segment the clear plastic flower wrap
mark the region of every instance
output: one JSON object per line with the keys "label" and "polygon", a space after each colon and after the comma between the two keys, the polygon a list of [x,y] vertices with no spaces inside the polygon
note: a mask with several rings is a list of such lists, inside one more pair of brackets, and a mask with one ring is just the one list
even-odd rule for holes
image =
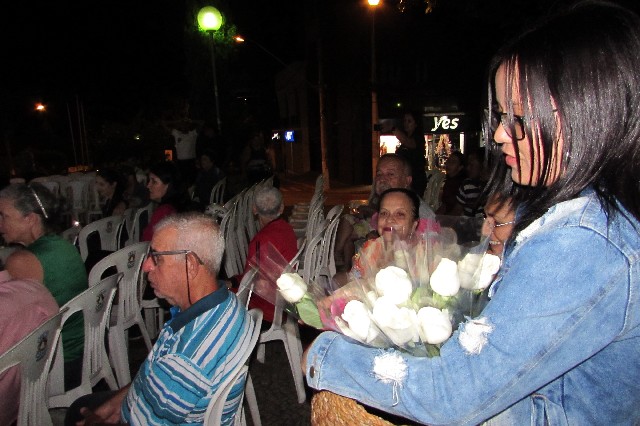
{"label": "clear plastic flower wrap", "polygon": [[269,302],[283,307],[286,312],[315,328],[334,330],[370,346],[386,348],[392,347],[419,356],[433,356],[439,354],[439,348],[465,318],[477,316],[483,306],[481,293],[490,283],[500,264],[500,259],[487,253],[488,235],[481,236],[482,220],[473,218],[438,216],[435,221],[423,222],[411,236],[403,240],[391,229],[378,239],[367,241],[355,259],[350,282],[340,288],[332,280],[306,283],[270,244],[263,248],[249,264],[258,270],[249,288]]}
{"label": "clear plastic flower wrap", "polygon": [[397,348],[417,356],[432,356],[438,354],[441,346],[465,318],[477,315],[483,307],[481,293],[490,283],[500,264],[499,258],[487,253],[488,235],[481,236],[482,220],[473,218],[437,216],[435,224],[417,227],[423,232],[417,232],[403,240],[398,237],[405,233],[390,229],[385,231],[382,237],[365,244],[356,260],[354,279],[367,295],[365,302],[373,323]]}

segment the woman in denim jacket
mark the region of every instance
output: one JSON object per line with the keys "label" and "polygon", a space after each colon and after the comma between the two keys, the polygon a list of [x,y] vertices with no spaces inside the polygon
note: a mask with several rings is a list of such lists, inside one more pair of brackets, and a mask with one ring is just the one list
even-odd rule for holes
{"label": "woman in denim jacket", "polygon": [[479,317],[466,321],[442,347],[440,357],[416,358],[390,350],[383,353],[394,359],[393,368],[382,368],[383,350],[366,347],[334,332],[322,333],[307,351],[303,365],[309,385],[353,398],[365,404],[419,422],[431,424],[470,424],[539,425],[640,424],[640,189],[640,19],[627,10],[608,4],[587,2],[550,19],[516,39],[499,53],[492,68],[490,104],[495,113],[494,148],[505,159],[494,172],[493,180],[511,176],[511,193],[518,207],[515,229],[506,247],[503,265],[491,288],[491,300]]}

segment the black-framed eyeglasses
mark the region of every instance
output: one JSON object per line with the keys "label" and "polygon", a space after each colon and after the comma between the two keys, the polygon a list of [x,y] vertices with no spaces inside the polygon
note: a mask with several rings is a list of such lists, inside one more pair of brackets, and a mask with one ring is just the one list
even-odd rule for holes
{"label": "black-framed eyeglasses", "polygon": [[187,286],[187,293],[189,304],[192,304],[190,293],[190,285],[188,269],[188,265],[187,258],[188,254],[192,254],[200,265],[204,265],[204,263],[198,255],[194,251],[190,250],[183,250],[161,251],[156,251],[151,248],[147,255],[151,260],[154,266],[158,266],[158,261],[160,256],[177,255],[185,255],[185,270]]}
{"label": "black-framed eyeglasses", "polygon": [[147,256],[152,260],[154,266],[158,266],[159,257],[163,256],[174,255],[187,255],[191,253],[195,258],[199,264],[204,265],[204,263],[198,255],[194,251],[190,250],[183,250],[161,251],[157,251],[150,249]]}
{"label": "black-framed eyeglasses", "polygon": [[496,130],[499,124],[501,123],[507,135],[511,138],[519,141],[525,139],[525,125],[526,117],[519,115],[502,112],[496,110],[492,110],[492,131]]}

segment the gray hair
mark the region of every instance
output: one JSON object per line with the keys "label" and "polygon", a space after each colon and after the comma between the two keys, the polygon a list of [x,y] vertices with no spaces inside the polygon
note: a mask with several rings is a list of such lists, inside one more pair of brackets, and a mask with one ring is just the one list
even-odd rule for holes
{"label": "gray hair", "polygon": [[224,252],[225,246],[224,238],[216,221],[209,216],[199,213],[184,213],[171,215],[161,220],[154,228],[154,233],[165,228],[172,228],[176,230],[178,234],[175,250],[191,250],[202,260],[207,270],[215,277],[218,273]]}
{"label": "gray hair", "polygon": [[49,189],[43,185],[38,183],[22,184],[11,184],[0,191],[0,198],[12,200],[16,209],[23,215],[34,213],[40,216],[43,227],[46,233],[55,232],[50,228],[56,218],[59,207],[59,202]]}
{"label": "gray hair", "polygon": [[258,215],[270,218],[276,218],[279,214],[283,199],[281,192],[276,187],[268,186],[256,190],[254,194],[254,204]]}

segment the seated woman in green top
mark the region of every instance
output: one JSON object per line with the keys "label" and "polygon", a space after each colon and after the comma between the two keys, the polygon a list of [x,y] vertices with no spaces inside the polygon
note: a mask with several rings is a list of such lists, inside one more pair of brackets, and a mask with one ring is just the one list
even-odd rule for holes
{"label": "seated woman in green top", "polygon": [[[13,277],[21,279],[32,279],[43,283],[49,290],[58,304],[62,306],[68,301],[88,288],[87,276],[84,264],[78,250],[72,245],[54,233],[52,227],[55,223],[59,202],[47,188],[37,183],[28,184],[16,184],[8,186],[0,191],[0,232],[7,243],[19,243],[27,249],[14,252],[7,259],[5,268]],[[80,383],[84,342],[83,316],[79,313],[71,317],[65,324],[62,330],[62,341],[64,350],[65,372],[65,388],[70,389]]]}

